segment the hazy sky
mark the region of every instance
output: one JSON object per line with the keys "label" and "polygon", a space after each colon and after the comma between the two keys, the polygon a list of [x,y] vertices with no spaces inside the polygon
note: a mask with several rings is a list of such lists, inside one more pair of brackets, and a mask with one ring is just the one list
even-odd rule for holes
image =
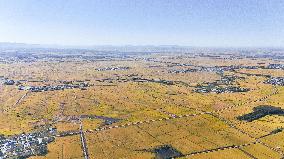
{"label": "hazy sky", "polygon": [[100,45],[105,44],[122,45],[126,44],[139,45],[167,45],[212,46],[284,46],[284,0],[136,0],[27,0],[0,0],[0,42],[17,42],[49,44],[90,45]]}

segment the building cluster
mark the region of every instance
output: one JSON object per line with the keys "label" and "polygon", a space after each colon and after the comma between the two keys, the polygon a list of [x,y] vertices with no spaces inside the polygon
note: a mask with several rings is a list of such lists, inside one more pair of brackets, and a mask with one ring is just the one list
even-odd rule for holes
{"label": "building cluster", "polygon": [[174,70],[170,70],[169,73],[176,73],[174,74],[185,73],[196,72],[199,70],[197,69],[176,69]]}
{"label": "building cluster", "polygon": [[265,68],[270,69],[284,69],[284,64],[270,64]]}
{"label": "building cluster", "polygon": [[168,67],[179,66],[195,66],[193,64],[183,63],[170,62],[166,62]]}
{"label": "building cluster", "polygon": [[129,67],[106,67],[104,68],[97,68],[94,70],[100,71],[104,71],[117,70],[127,70],[131,68]]}
{"label": "building cluster", "polygon": [[4,81],[4,85],[14,85],[16,83],[14,82],[16,81],[7,79]]}
{"label": "building cluster", "polygon": [[216,66],[210,67],[196,66],[199,68],[183,69],[177,69],[169,71],[169,73],[182,73],[199,72],[214,72],[218,74],[223,74],[225,70],[226,71],[231,71],[235,69],[239,69],[241,67],[239,66],[235,66],[231,65],[233,66]]}
{"label": "building cluster", "polygon": [[269,84],[276,85],[284,86],[284,77],[272,77],[270,78],[263,83]]}
{"label": "building cluster", "polygon": [[222,75],[220,80],[216,80],[215,82],[220,85],[231,85],[235,82],[237,81],[235,80],[244,80],[245,78],[246,77],[242,77],[231,75]]}
{"label": "building cluster", "polygon": [[235,86],[225,86],[227,87],[212,85],[201,85],[203,86],[198,86],[196,87],[195,92],[200,93],[218,93],[216,94],[223,93],[228,93],[243,92],[247,92],[251,89],[247,88],[243,88]]}
{"label": "building cluster", "polygon": [[23,83],[30,82],[48,82],[48,80],[14,80],[3,77],[5,76],[0,76],[0,83],[2,83],[5,85],[16,85],[18,88],[18,90],[27,90],[33,92],[53,91],[60,90],[70,89],[79,88],[85,90],[86,88],[92,86],[87,82],[90,80],[82,81],[57,81],[61,84],[57,85],[53,85],[33,86],[27,86],[23,85]]}
{"label": "building cluster", "polygon": [[174,82],[172,81],[160,79],[149,79],[138,77],[133,77],[132,76],[131,81],[136,82],[150,82],[163,84],[168,85],[174,85]]}
{"label": "building cluster", "polygon": [[53,141],[54,141],[54,136],[56,133],[56,129],[54,128],[47,128],[47,129],[37,132],[31,133],[25,134],[27,133],[23,133],[19,135],[10,136],[8,137],[0,136],[0,159],[9,158],[27,158],[31,156],[41,155],[45,155],[47,152],[47,144]]}
{"label": "building cluster", "polygon": [[36,60],[36,58],[32,56],[30,55],[32,54],[20,53],[15,52],[17,53],[15,53],[9,52],[9,54],[0,52],[0,63],[4,63],[8,64],[6,63],[23,62],[35,62]]}
{"label": "building cluster", "polygon": [[19,82],[13,80],[8,78],[3,77],[5,76],[0,76],[0,82],[4,84],[5,85],[13,85],[19,83]]}
{"label": "building cluster", "polygon": [[182,69],[178,69],[170,70],[169,73],[182,73],[199,72],[214,72],[221,75],[222,74],[226,71],[233,71],[237,69],[252,69],[265,68],[261,66],[242,66],[236,65],[238,66],[232,65],[230,66],[217,66],[209,67],[199,66],[195,66],[198,68]]}
{"label": "building cluster", "polygon": [[125,77],[108,78],[100,79],[99,79],[95,81],[102,82],[106,82],[110,83],[119,82],[131,82],[129,81],[141,83],[148,82],[158,83],[168,85],[174,85],[174,81],[159,79],[150,79],[139,77],[139,76],[135,74],[130,74],[132,75],[128,75]]}
{"label": "building cluster", "polygon": [[21,90],[27,90],[33,92],[37,92],[52,91],[61,90],[70,89],[79,88],[83,90],[87,89],[86,88],[91,86],[90,84],[83,82],[82,83],[70,84],[64,84],[52,86],[48,85],[50,86],[24,86],[22,85],[18,86],[18,89]]}
{"label": "building cluster", "polygon": [[220,80],[217,80],[213,82],[209,83],[205,83],[201,85],[196,86],[196,88],[194,91],[198,93],[211,93],[209,92],[218,93],[227,93],[242,92],[246,92],[250,90],[249,88],[243,88],[236,86],[232,85],[236,82],[237,79],[244,79],[244,77],[232,76],[226,75],[222,75]]}
{"label": "building cluster", "polygon": [[213,67],[202,67],[198,70],[201,72],[216,72],[218,74],[222,74],[226,71],[231,71],[237,68],[236,66],[215,66]]}

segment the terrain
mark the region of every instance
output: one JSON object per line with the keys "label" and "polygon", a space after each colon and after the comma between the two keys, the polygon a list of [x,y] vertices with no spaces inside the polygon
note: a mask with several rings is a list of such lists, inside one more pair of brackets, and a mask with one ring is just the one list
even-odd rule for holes
{"label": "terrain", "polygon": [[56,158],[64,159],[89,158],[192,158],[198,159],[203,158],[257,158],[266,159],[284,157],[284,111],[284,61],[283,50],[275,49],[199,49],[139,51],[97,51],[89,49],[40,49],[34,48],[24,49],[0,49],[0,158],[29,158],[33,159]]}

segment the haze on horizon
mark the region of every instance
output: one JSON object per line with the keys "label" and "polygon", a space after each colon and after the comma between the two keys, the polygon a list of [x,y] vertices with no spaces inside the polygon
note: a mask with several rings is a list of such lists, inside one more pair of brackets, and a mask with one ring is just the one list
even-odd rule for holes
{"label": "haze on horizon", "polygon": [[205,0],[201,1],[197,0],[90,0],[51,0],[47,1],[43,0],[0,0],[0,42],[14,42],[40,44],[81,45],[178,45],[193,46],[236,47],[242,46],[249,47],[284,47],[284,1],[280,0]]}

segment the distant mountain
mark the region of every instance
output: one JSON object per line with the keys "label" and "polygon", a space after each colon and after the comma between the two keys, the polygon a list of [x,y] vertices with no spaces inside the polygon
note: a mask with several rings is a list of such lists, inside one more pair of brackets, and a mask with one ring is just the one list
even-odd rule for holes
{"label": "distant mountain", "polygon": [[18,43],[0,42],[0,49],[34,49],[38,48],[43,49],[49,48],[50,49],[84,49],[102,51],[110,51],[129,52],[166,52],[173,51],[177,52],[182,51],[182,52],[187,50],[191,47],[180,46],[176,45],[161,45],[157,46],[153,45],[125,45],[119,46],[111,45],[107,45],[79,46],[56,45],[52,45],[34,44]]}
{"label": "distant mountain", "polygon": [[174,53],[183,52],[193,52],[214,53],[219,52],[227,53],[242,52],[245,54],[255,53],[259,51],[261,52],[265,51],[269,52],[274,51],[283,52],[284,48],[247,48],[243,47],[237,48],[231,47],[233,48],[227,47],[192,47],[188,46],[170,45],[115,45],[88,45],[84,46],[60,45],[56,45],[36,44],[16,43],[4,42],[0,42],[0,50],[7,49],[11,50],[28,49],[69,49],[92,50],[97,51],[118,52],[158,52],[156,53],[163,52],[176,52]]}
{"label": "distant mountain", "polygon": [[0,43],[0,48],[37,48],[42,46],[38,44],[32,44],[18,43],[1,42]]}

